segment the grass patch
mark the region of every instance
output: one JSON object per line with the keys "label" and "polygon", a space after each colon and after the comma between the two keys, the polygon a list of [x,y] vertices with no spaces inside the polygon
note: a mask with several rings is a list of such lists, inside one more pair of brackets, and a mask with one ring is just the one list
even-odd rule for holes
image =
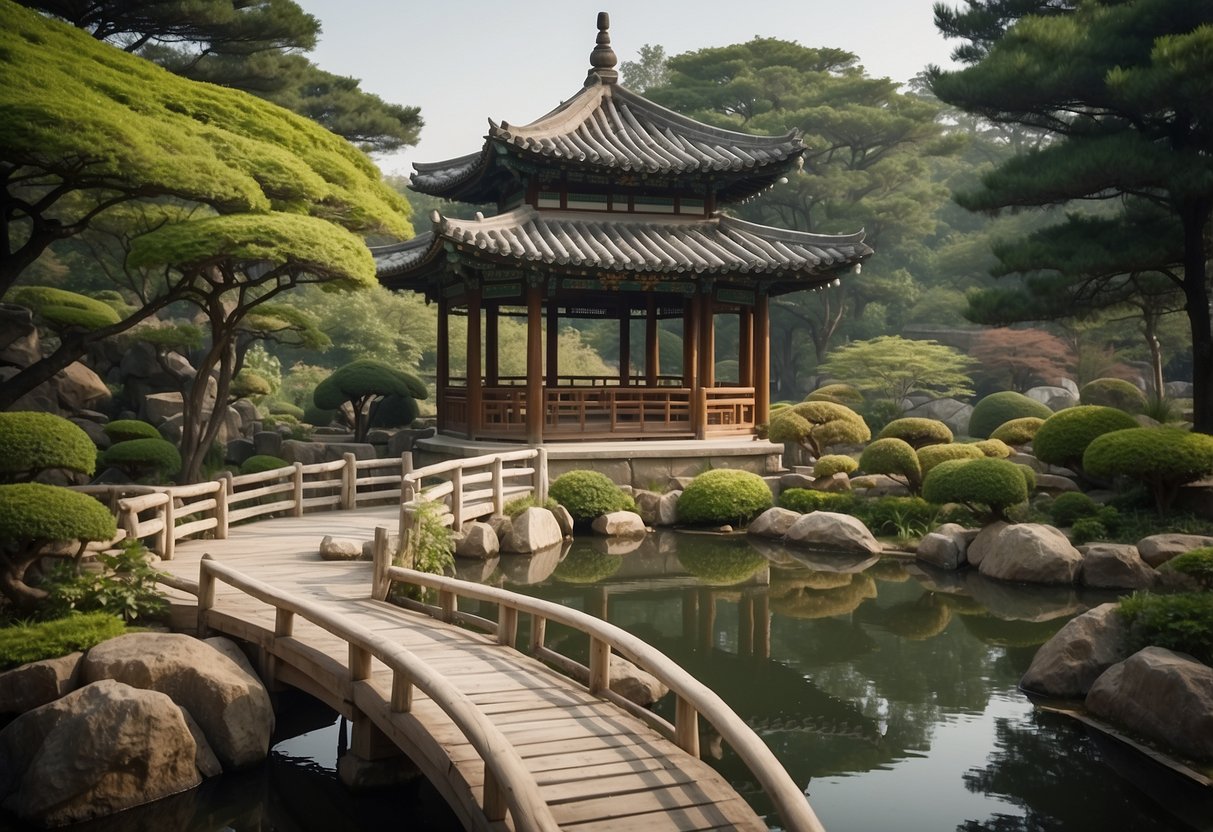
{"label": "grass patch", "polygon": [[97,644],[126,632],[126,627],[120,618],[108,613],[87,613],[45,622],[31,623],[18,623],[0,630],[0,670],[5,670],[31,662],[61,657],[77,651],[86,650]]}

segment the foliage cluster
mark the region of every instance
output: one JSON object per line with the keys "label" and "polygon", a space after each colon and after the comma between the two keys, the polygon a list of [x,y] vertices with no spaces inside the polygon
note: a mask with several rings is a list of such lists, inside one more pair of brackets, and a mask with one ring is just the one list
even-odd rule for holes
{"label": "foliage cluster", "polygon": [[927,501],[938,504],[958,503],[996,519],[1005,519],[1007,510],[1016,505],[1026,502],[1029,495],[1029,484],[1025,476],[1025,468],[1005,460],[984,457],[977,459],[955,459],[941,462],[924,475],[923,496]]}
{"label": "foliage cluster", "polygon": [[598,516],[617,511],[628,510],[632,504],[630,498],[603,473],[586,470],[578,470],[565,473],[552,482],[549,488],[549,496],[567,509],[577,524],[591,523]]}
{"label": "foliage cluster", "polygon": [[91,475],[96,467],[97,449],[86,433],[78,426],[61,417],[47,413],[17,411],[13,412],[0,412],[0,482],[11,482],[30,478],[45,470],[64,469]]}
{"label": "foliage cluster", "polygon": [[859,519],[876,535],[895,535],[901,538],[924,535],[941,522],[941,506],[933,504],[920,497],[905,497],[888,496],[875,499],[857,500],[850,512]]}
{"label": "foliage cluster", "polygon": [[355,441],[364,442],[371,415],[368,409],[372,401],[391,395],[407,399],[424,399],[428,395],[424,382],[411,373],[372,359],[359,359],[336,370],[316,387],[313,393],[313,401],[316,407],[333,411],[348,402],[353,409],[355,417]]}
{"label": "foliage cluster", "polygon": [[957,350],[930,340],[911,340],[896,336],[882,336],[864,341],[858,341],[836,348],[820,366],[820,371],[852,385],[865,394],[881,400],[900,404],[911,392],[924,392],[938,398],[969,396],[973,394],[968,373],[971,361]]}
{"label": "foliage cluster", "polygon": [[858,469],[858,463],[853,457],[837,454],[823,456],[814,464],[813,475],[817,478],[827,478],[839,473],[850,473]]}
{"label": "foliage cluster", "polygon": [[78,569],[76,564],[60,563],[51,571],[43,585],[50,595],[40,612],[44,617],[58,618],[77,613],[101,612],[118,617],[127,622],[161,618],[168,612],[168,604],[157,588],[158,572],[148,563],[148,551],[137,541],[127,541],[117,553],[101,553],[96,557],[100,569]]}
{"label": "foliage cluster", "polygon": [[790,488],[781,492],[778,503],[780,507],[801,513],[808,513],[820,510],[838,512],[850,512],[856,500],[851,494],[822,492],[810,489],[798,488]]}
{"label": "foliage cluster", "polygon": [[826,401],[807,401],[772,412],[767,435],[772,442],[800,444],[815,457],[821,457],[825,448],[840,444],[856,444],[868,441],[871,436],[870,430],[860,415],[844,405]]}
{"label": "foliage cluster", "polygon": [[1168,595],[1160,595],[1149,593],[1136,593],[1120,601],[1120,612],[1128,622],[1131,646],[1134,650],[1153,645],[1188,654],[1204,663],[1213,665],[1213,592],[1199,592]]}
{"label": "foliage cluster", "polygon": [[1106,433],[1137,427],[1137,422],[1129,415],[1118,409],[1107,407],[1082,405],[1060,411],[1048,417],[1038,430],[1033,443],[1034,454],[1039,460],[1050,464],[1076,468],[1081,465],[1086,450],[1093,440]]}
{"label": "foliage cluster", "polygon": [[90,613],[42,622],[22,622],[0,629],[0,672],[31,662],[61,657],[77,651],[83,651],[127,631],[121,618],[108,613]]}
{"label": "foliage cluster", "polygon": [[267,454],[255,454],[240,464],[239,474],[255,474],[287,467],[291,464],[279,457]]}
{"label": "foliage cluster", "polygon": [[1054,498],[1048,507],[1048,512],[1056,525],[1063,527],[1071,526],[1076,520],[1087,517],[1093,517],[1099,513],[1100,507],[1097,503],[1084,493],[1076,491],[1061,494]]}
{"label": "foliage cluster", "polygon": [[108,540],[116,534],[116,520],[106,507],[92,497],[64,488],[35,483],[0,485],[0,539],[7,542],[94,541]]}
{"label": "foliage cluster", "polygon": [[134,479],[146,476],[158,478],[170,477],[180,471],[182,466],[182,457],[176,446],[164,439],[156,438],[132,439],[116,443],[101,453],[98,460],[101,467],[118,467]]}
{"label": "foliage cluster", "polygon": [[860,459],[860,467],[865,473],[882,474],[897,479],[908,487],[912,492],[917,493],[921,488],[922,470],[918,456],[913,447],[902,439],[890,437],[875,440],[865,448]]}
{"label": "foliage cluster", "polygon": [[919,450],[917,454],[920,467],[924,478],[929,475],[930,471],[943,462],[951,460],[964,460],[981,458],[986,456],[980,447],[975,444],[948,444],[946,445],[929,445]]}
{"label": "foliage cluster", "polygon": [[824,401],[831,402],[852,408],[856,408],[864,405],[864,398],[861,392],[853,385],[842,383],[830,383],[822,386],[809,393],[806,397],[805,401]]}
{"label": "foliage cluster", "polygon": [[623,563],[623,558],[617,555],[596,551],[587,547],[575,547],[562,559],[553,572],[553,577],[562,582],[573,584],[592,584],[606,579],[616,572]]}
{"label": "foliage cluster", "polygon": [[1134,384],[1120,378],[1100,378],[1089,382],[1080,389],[1080,404],[1111,407],[1133,414],[1139,414],[1144,412],[1147,404],[1146,397]]}
{"label": "foliage cluster", "polygon": [[1103,434],[1093,439],[1086,448],[1082,458],[1083,469],[1090,474],[1099,477],[1126,477],[1144,484],[1154,496],[1157,509],[1162,514],[1171,507],[1181,485],[1197,480],[1213,472],[1213,437],[1176,428],[1148,428],[1134,427]]}
{"label": "foliage cluster", "polygon": [[156,427],[144,421],[135,419],[118,419],[107,423],[103,427],[104,432],[112,442],[117,443],[138,439],[156,438],[162,438]]}
{"label": "foliage cluster", "polygon": [[878,433],[878,439],[895,438],[903,440],[916,450],[929,445],[947,444],[953,442],[953,434],[946,424],[939,420],[917,417],[903,417],[890,422]]}
{"label": "foliage cluster", "polygon": [[987,438],[998,428],[1009,421],[1029,417],[1047,419],[1054,414],[1047,406],[1015,391],[1002,391],[984,397],[976,404],[970,417],[968,432],[970,436],[978,438]]}
{"label": "foliage cluster", "polygon": [[972,443],[977,448],[981,451],[983,455],[988,457],[1004,459],[1012,455],[1013,451],[1006,443],[999,439],[991,437],[990,439],[982,440]]}
{"label": "foliage cluster", "polygon": [[558,501],[550,497],[541,502],[536,500],[533,494],[525,494],[508,500],[503,507],[503,513],[506,517],[515,518],[529,508],[540,507],[552,510],[559,505]]}
{"label": "foliage cluster", "polygon": [[1024,446],[1032,443],[1039,428],[1044,423],[1044,418],[1033,416],[1012,419],[1000,425],[988,435],[993,439],[997,439],[1011,446]]}
{"label": "foliage cluster", "polygon": [[1063,339],[1039,329],[1016,329],[999,327],[984,329],[978,333],[969,354],[977,362],[974,372],[985,384],[1022,393],[1036,384],[1050,383],[1069,374],[1073,361],[1073,350]]}
{"label": "foliage cluster", "polygon": [[1213,590],[1213,547],[1200,547],[1181,554],[1163,564],[1162,569],[1177,572],[1193,578],[1204,591]]}
{"label": "foliage cluster", "polygon": [[709,524],[725,524],[744,525],[773,505],[772,493],[766,482],[758,475],[747,471],[727,469],[717,469],[705,472],[694,478],[678,498],[677,513],[680,522],[692,525]]}
{"label": "foliage cluster", "polygon": [[422,500],[415,503],[410,524],[405,528],[399,555],[394,561],[398,564],[404,564],[417,571],[441,575],[453,570],[455,544],[452,530],[443,521],[443,506],[435,502]]}
{"label": "foliage cluster", "polygon": [[22,286],[14,288],[4,300],[30,308],[41,324],[57,332],[72,327],[77,327],[88,330],[95,330],[118,323],[120,319],[118,312],[108,303],[74,292],[47,286]]}

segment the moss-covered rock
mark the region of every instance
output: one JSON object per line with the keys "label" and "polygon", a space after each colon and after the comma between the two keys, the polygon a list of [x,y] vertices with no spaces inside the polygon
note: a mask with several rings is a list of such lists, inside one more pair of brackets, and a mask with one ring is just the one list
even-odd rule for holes
{"label": "moss-covered rock", "polygon": [[595,471],[579,470],[563,474],[552,483],[549,489],[549,496],[568,510],[576,523],[585,524],[606,513],[630,509],[632,503],[629,497],[605,475]]}
{"label": "moss-covered rock", "polygon": [[813,470],[814,476],[818,478],[827,478],[839,473],[850,473],[858,469],[858,464],[854,458],[844,455],[835,454],[822,456],[816,463]]}
{"label": "moss-covered rock", "polygon": [[680,523],[695,525],[709,524],[713,525],[726,524],[743,525],[773,505],[772,492],[762,478],[752,472],[730,469],[716,469],[704,473],[694,478],[679,497],[677,505],[677,513]]}
{"label": "moss-covered rock", "polygon": [[147,438],[130,440],[114,444],[100,455],[99,461],[102,466],[115,467],[124,471],[134,479],[151,474],[162,477],[169,477],[179,472],[182,464],[180,453],[172,443],[160,438]]}
{"label": "moss-covered rock", "polygon": [[1093,440],[1106,433],[1138,427],[1137,422],[1128,414],[1115,408],[1099,406],[1078,406],[1060,411],[1047,418],[1038,430],[1033,443],[1034,454],[1040,460],[1050,464],[1074,468],[1081,467],[1086,449]]}
{"label": "moss-covered rock", "polygon": [[80,427],[61,417],[46,413],[15,411],[0,413],[0,481],[11,481],[29,478],[49,469],[65,469],[89,475],[96,470],[97,448]]}
{"label": "moss-covered rock", "polygon": [[1039,428],[1044,422],[1044,418],[1038,417],[1023,417],[1007,421],[994,430],[990,435],[990,439],[997,439],[1011,446],[1022,446],[1032,443]]}
{"label": "moss-covered rock", "polygon": [[890,437],[876,440],[866,447],[860,458],[860,467],[865,473],[886,475],[898,479],[917,494],[921,486],[922,471],[918,456],[913,447],[902,439]]}
{"label": "moss-covered rock", "polygon": [[1117,378],[1100,378],[1087,383],[1080,389],[1080,404],[1085,405],[1108,406],[1133,414],[1139,414],[1145,411],[1147,401],[1145,395],[1133,383]]}
{"label": "moss-covered rock", "polygon": [[149,423],[134,419],[122,419],[112,421],[103,426],[103,430],[113,443],[118,443],[136,439],[153,438],[162,438],[157,428]]}
{"label": "moss-covered rock", "polygon": [[1082,458],[1083,469],[1097,477],[1124,476],[1142,483],[1152,492],[1159,512],[1165,512],[1172,504],[1180,486],[1213,473],[1213,436],[1190,432],[1177,428],[1142,428],[1136,427],[1103,434],[1093,439],[1087,447]]}
{"label": "moss-covered rock", "polygon": [[971,413],[968,434],[977,438],[988,438],[995,429],[1011,420],[1027,417],[1046,419],[1053,415],[1048,407],[1020,393],[1012,391],[1004,391],[989,395],[979,401]]}
{"label": "moss-covered rock", "polygon": [[1161,571],[1175,572],[1187,575],[1199,583],[1202,588],[1206,590],[1213,589],[1213,547],[1201,547],[1178,555],[1165,563],[1160,567]]}
{"label": "moss-covered rock", "polygon": [[894,438],[901,439],[916,450],[929,445],[947,444],[953,442],[953,434],[946,424],[939,420],[917,417],[903,417],[890,422],[880,431],[878,438]]}
{"label": "moss-covered rock", "polygon": [[932,445],[920,449],[917,454],[924,479],[933,468],[946,461],[953,460],[977,459],[985,456],[981,449],[974,444],[964,444]]}
{"label": "moss-covered rock", "polygon": [[923,497],[932,504],[959,503],[979,512],[987,513],[996,518],[1005,518],[1006,510],[1028,500],[1029,492],[1023,468],[1005,460],[983,457],[976,459],[956,459],[939,462],[924,476]]}

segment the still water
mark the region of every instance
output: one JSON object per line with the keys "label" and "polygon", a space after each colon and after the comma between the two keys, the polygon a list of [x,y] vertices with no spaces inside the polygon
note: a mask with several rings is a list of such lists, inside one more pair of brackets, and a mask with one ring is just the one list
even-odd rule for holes
{"label": "still water", "polygon": [[[1213,830],[1213,801],[1061,717],[1036,711],[1015,686],[1038,646],[1075,614],[1110,597],[1080,596],[1069,590],[1024,590],[970,576],[934,574],[900,561],[796,553],[739,539],[664,532],[619,550],[601,540],[580,540],[563,553],[462,565],[460,577],[491,582],[603,616],[660,648],[720,694],[770,745],[831,832],[938,832],[1080,832],[1084,830]],[[198,830],[352,830],[394,827],[442,830],[457,827],[433,789],[423,782],[367,797],[350,797],[335,782],[334,767],[340,736],[330,714],[299,697],[285,703],[278,742],[269,764],[246,774],[222,777],[194,792],[76,830]],[[702,738],[705,754],[774,826],[777,820],[740,762],[709,733]],[[579,635],[549,625],[549,645],[575,657],[586,653]],[[672,702],[657,707],[672,720]]]}

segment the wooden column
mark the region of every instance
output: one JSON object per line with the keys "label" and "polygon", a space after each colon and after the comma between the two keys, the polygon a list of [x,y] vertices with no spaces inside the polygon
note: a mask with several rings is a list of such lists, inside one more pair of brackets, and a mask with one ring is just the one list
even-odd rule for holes
{"label": "wooden column", "polygon": [[657,301],[655,293],[651,292],[647,294],[646,305],[646,335],[645,358],[645,379],[646,386],[652,388],[657,386],[660,370],[659,335],[657,313]]}
{"label": "wooden column", "polygon": [[697,348],[698,310],[699,294],[694,294],[686,305],[683,316],[683,351],[682,386],[693,390],[696,386],[698,355]]}
{"label": "wooden column", "polygon": [[528,443],[534,445],[541,444],[543,439],[543,428],[546,409],[542,371],[543,355],[542,337],[543,325],[543,311],[539,286],[527,286],[527,342],[526,435]]}
{"label": "wooden column", "polygon": [[769,302],[768,296],[764,292],[758,291],[754,310],[753,337],[753,354],[755,398],[754,418],[757,425],[769,422],[770,410],[770,335]]}
{"label": "wooden column", "polygon": [[467,291],[467,371],[468,437],[474,439],[480,431],[483,416],[482,397],[483,384],[481,354],[482,350],[481,299],[481,291],[479,287]]}
{"label": "wooden column", "polygon": [[449,305],[445,298],[439,298],[437,314],[436,373],[436,390],[438,425],[438,430],[443,431],[447,426],[446,401],[446,395],[450,380],[449,343]]}
{"label": "wooden column", "polygon": [[739,327],[738,386],[743,387],[753,386],[754,372],[753,315],[753,307],[747,306],[742,306],[739,311]]}
{"label": "wooden column", "polygon": [[547,386],[552,389],[559,386],[559,305],[549,298],[546,313],[546,329],[547,333],[546,346],[546,364]]}
{"label": "wooden column", "polygon": [[486,306],[485,335],[485,387],[499,387],[499,330],[498,326],[500,305],[496,303]]}
{"label": "wooden column", "polygon": [[696,399],[698,403],[695,409],[696,425],[695,430],[697,439],[706,439],[707,427],[706,393],[714,386],[714,363],[715,355],[714,332],[714,303],[709,289],[709,293],[698,295],[696,299],[698,303],[699,321],[696,332],[698,345],[697,394]]}
{"label": "wooden column", "polygon": [[630,350],[630,329],[631,315],[630,304],[625,302],[619,318],[619,385],[624,388],[630,384],[631,355]]}

